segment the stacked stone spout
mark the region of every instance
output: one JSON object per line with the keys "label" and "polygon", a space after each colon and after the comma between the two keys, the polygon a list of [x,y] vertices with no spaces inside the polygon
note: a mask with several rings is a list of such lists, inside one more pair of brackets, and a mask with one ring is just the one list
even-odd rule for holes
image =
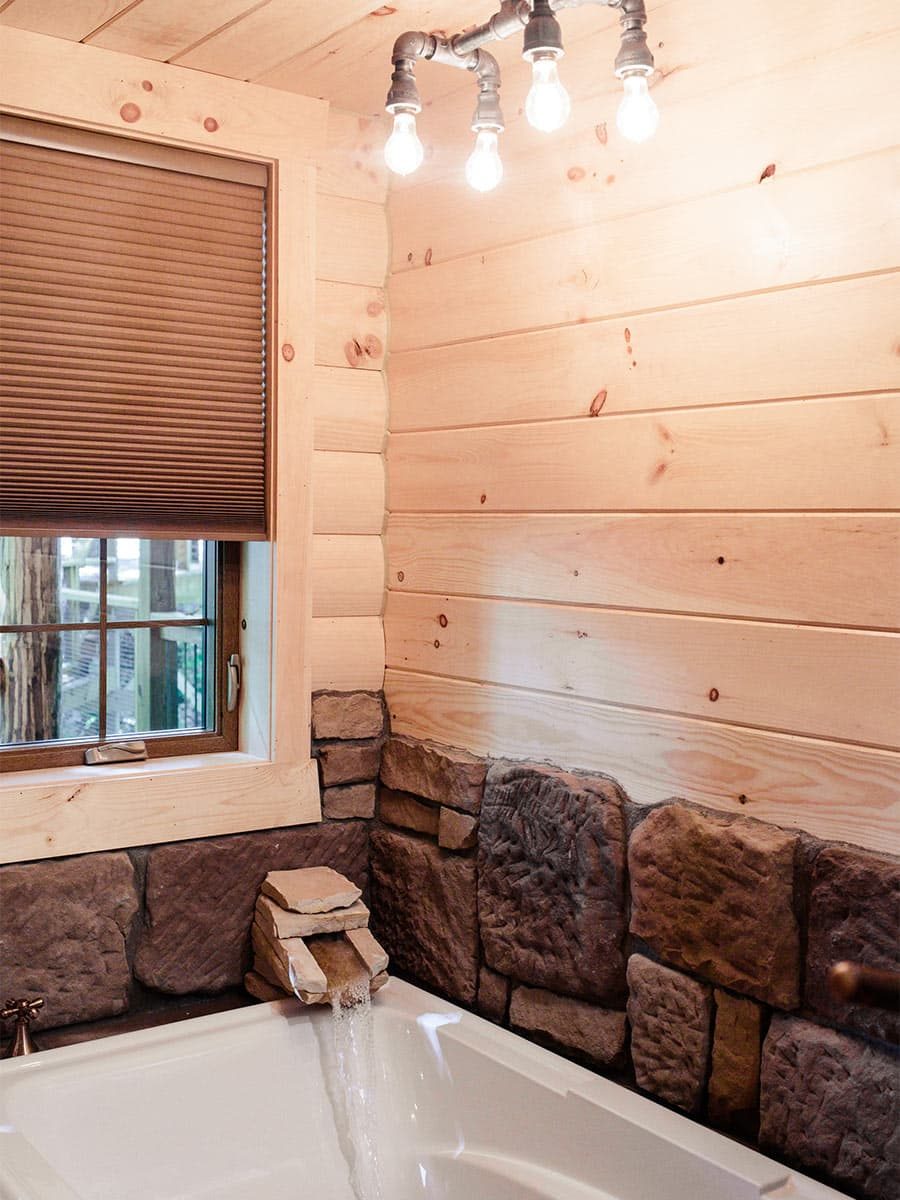
{"label": "stacked stone spout", "polygon": [[253,969],[245,975],[244,984],[250,994],[262,1000],[274,1000],[293,993],[305,1004],[339,1003],[350,1006],[387,983],[388,955],[368,930],[369,911],[361,898],[361,891],[346,877],[326,866],[268,873],[257,897],[251,934],[254,953]]}

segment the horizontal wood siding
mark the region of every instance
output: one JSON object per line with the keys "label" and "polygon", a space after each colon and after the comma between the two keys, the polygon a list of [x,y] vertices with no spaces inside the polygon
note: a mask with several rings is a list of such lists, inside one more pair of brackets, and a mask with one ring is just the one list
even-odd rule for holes
{"label": "horizontal wood siding", "polygon": [[[595,66],[614,53],[616,32],[602,22],[568,45],[563,75],[573,97],[572,121],[556,138],[539,139],[514,112],[503,140],[507,177],[494,196],[471,196],[453,174],[468,145],[454,93],[420,122],[431,152],[423,173],[393,190],[386,643],[388,695],[394,729],[497,756],[534,757],[611,773],[639,803],[675,795],[879,849],[900,847],[900,719],[900,323],[900,162],[888,99],[900,20],[888,0],[868,0],[854,14],[802,0],[783,17],[804,39],[772,24],[766,0],[725,7],[707,0],[651,6],[648,31],[662,71],[654,86],[662,117],[657,138],[640,148],[624,144],[613,123],[618,90]],[[524,71],[512,67],[503,90],[515,94]]]}

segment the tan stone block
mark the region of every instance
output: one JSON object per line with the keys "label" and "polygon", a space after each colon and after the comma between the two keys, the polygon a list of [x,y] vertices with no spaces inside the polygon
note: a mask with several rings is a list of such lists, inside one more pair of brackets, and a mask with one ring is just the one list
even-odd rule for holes
{"label": "tan stone block", "polygon": [[372,979],[370,986],[370,994],[373,994],[389,982],[390,976],[386,971],[379,974]]}
{"label": "tan stone block", "polygon": [[485,761],[465,751],[403,737],[392,737],[385,743],[381,766],[381,779],[385,785],[396,790],[408,792],[476,814],[481,806],[487,767]]}
{"label": "tan stone block", "polygon": [[246,973],[243,981],[245,990],[253,997],[262,1001],[269,1002],[285,998],[285,992],[268,981],[265,977],[254,970]]}
{"label": "tan stone block", "polygon": [[364,965],[370,977],[373,978],[387,970],[389,959],[387,953],[366,927],[347,931],[345,936]]}
{"label": "tan stone block", "polygon": [[563,996],[541,989],[518,986],[513,989],[509,1017],[511,1027],[546,1036],[558,1045],[583,1055],[596,1064],[606,1066],[621,1062],[624,1055],[626,1036],[626,1016],[624,1012],[607,1009],[571,997]]}
{"label": "tan stone block", "polygon": [[320,746],[317,751],[321,770],[323,786],[329,787],[333,785],[374,780],[378,777],[381,759],[381,747],[379,742],[372,741],[359,744],[337,742]]}
{"label": "tan stone block", "polygon": [[325,993],[327,989],[327,979],[303,940],[299,938],[270,940],[255,921],[251,931],[254,952],[267,968],[266,976],[288,991],[298,990],[314,993]]}
{"label": "tan stone block", "polygon": [[470,849],[477,843],[478,822],[476,818],[443,806],[440,812],[438,831],[438,845],[445,849],[459,851]]}
{"label": "tan stone block", "polygon": [[734,996],[715,988],[714,995],[716,1009],[712,1051],[712,1069],[708,1092],[708,1116],[712,1122],[721,1126],[752,1132],[757,1122],[758,1112],[761,1048],[761,1007],[750,999]]}
{"label": "tan stone block", "polygon": [[319,913],[346,907],[356,902],[362,894],[359,888],[344,876],[328,867],[311,867],[294,870],[268,872],[261,886],[261,891],[276,901],[281,907],[300,913]]}
{"label": "tan stone block", "polygon": [[380,737],[383,729],[384,715],[380,697],[361,692],[354,693],[320,694],[312,698],[312,724],[313,736],[317,739],[338,739],[349,740]]}
{"label": "tan stone block", "polygon": [[376,786],[374,782],[325,788],[322,798],[323,815],[330,820],[342,820],[354,818],[368,819],[373,817],[375,810]]}
{"label": "tan stone block", "polygon": [[270,940],[300,937],[306,937],[364,927],[368,925],[370,915],[367,906],[360,900],[348,907],[323,913],[297,913],[283,909],[268,896],[260,895],[257,899],[254,918]]}
{"label": "tan stone block", "polygon": [[382,786],[380,793],[379,806],[379,815],[382,821],[391,825],[436,837],[438,833],[440,811],[437,807],[425,803],[409,793],[396,791]]}

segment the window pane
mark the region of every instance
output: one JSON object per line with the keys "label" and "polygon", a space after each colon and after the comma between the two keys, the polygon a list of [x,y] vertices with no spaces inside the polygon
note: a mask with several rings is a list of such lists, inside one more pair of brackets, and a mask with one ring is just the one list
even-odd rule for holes
{"label": "window pane", "polygon": [[11,745],[51,740],[96,739],[99,728],[99,632],[94,630],[47,633],[0,634],[0,655],[3,661],[3,678],[0,690],[0,717],[2,721],[2,744]]}
{"label": "window pane", "polygon": [[107,642],[107,737],[116,737],[163,731],[203,730],[207,728],[207,630],[203,627],[166,627],[157,629],[117,629],[109,631]]}
{"label": "window pane", "polygon": [[205,564],[207,544],[200,540],[153,540],[122,537],[107,540],[107,559],[108,617],[110,621],[153,620],[179,619],[205,616]]}
{"label": "window pane", "polygon": [[82,538],[2,537],[0,541],[0,623],[10,625],[56,624],[97,621],[99,614],[100,543],[98,539]]}

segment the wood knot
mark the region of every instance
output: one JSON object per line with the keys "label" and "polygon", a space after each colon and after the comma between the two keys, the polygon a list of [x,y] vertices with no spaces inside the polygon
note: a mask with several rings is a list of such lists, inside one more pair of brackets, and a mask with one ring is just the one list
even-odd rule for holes
{"label": "wood knot", "polygon": [[738,797],[738,802],[742,805],[747,805],[749,797],[745,794],[740,794]]}
{"label": "wood knot", "polygon": [[384,5],[372,11],[370,15],[378,17],[387,16],[395,14],[397,10],[393,6]]}
{"label": "wood knot", "polygon": [[127,123],[135,123],[141,118],[141,110],[138,105],[132,102],[127,102],[120,107],[120,118]]}
{"label": "wood knot", "polygon": [[424,257],[424,266],[429,267],[432,263],[433,253],[433,249],[430,247],[426,249]]}
{"label": "wood knot", "polygon": [[716,702],[719,698],[720,693],[717,688],[713,687],[709,692],[709,701]]}
{"label": "wood knot", "polygon": [[289,343],[285,343],[282,347],[282,355],[286,362],[290,362],[295,358],[295,352],[293,346]]}
{"label": "wood knot", "polygon": [[383,346],[381,340],[374,335],[370,334],[364,339],[363,348],[366,355],[371,358],[379,357],[383,351]]}
{"label": "wood knot", "polygon": [[438,621],[442,628],[446,628],[448,625],[448,619],[445,614],[439,614]]}
{"label": "wood knot", "polygon": [[439,640],[435,638],[434,643],[434,647],[435,649],[439,649],[441,644]]}
{"label": "wood knot", "polygon": [[153,85],[151,81],[146,79],[142,81],[141,87],[144,91],[148,93],[153,91]]}
{"label": "wood knot", "polygon": [[380,301],[370,301],[367,306],[367,313],[369,316],[374,318],[379,316],[384,310],[384,303]]}
{"label": "wood knot", "polygon": [[776,169],[776,163],[769,163],[763,170],[759,178],[759,182],[761,183],[765,180],[774,176]]}
{"label": "wood knot", "polygon": [[405,578],[405,573],[401,570],[397,572],[397,580],[402,583]]}
{"label": "wood knot", "polygon": [[605,122],[595,125],[595,135],[598,141],[602,145],[606,145],[608,141],[608,135],[607,124]]}
{"label": "wood knot", "polygon": [[571,181],[576,182],[580,181],[584,178],[586,173],[584,169],[578,166],[573,166],[568,169],[567,174],[567,178]]}
{"label": "wood knot", "polygon": [[203,126],[206,131],[210,133],[215,133],[219,128],[219,123],[214,117],[206,117],[203,122]]}
{"label": "wood knot", "polygon": [[486,494],[481,494],[480,498],[480,502],[483,506],[486,502],[487,497]]}
{"label": "wood knot", "polygon": [[354,367],[358,366],[364,355],[363,348],[356,339],[352,339],[345,344],[344,350],[345,356],[349,364]]}
{"label": "wood knot", "polygon": [[589,416],[594,417],[598,416],[604,405],[607,399],[607,389],[604,388],[599,391],[592,400],[589,410]]}

